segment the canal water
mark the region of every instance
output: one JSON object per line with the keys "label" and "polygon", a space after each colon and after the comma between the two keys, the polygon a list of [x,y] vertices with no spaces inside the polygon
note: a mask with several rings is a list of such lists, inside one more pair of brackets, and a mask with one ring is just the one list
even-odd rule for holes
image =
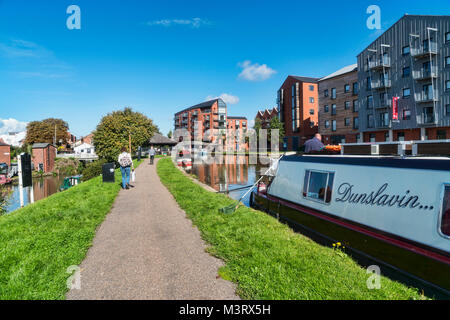
{"label": "canal water", "polygon": [[[37,201],[43,199],[57,192],[62,184],[65,176],[55,176],[57,177],[49,176],[51,177],[33,178],[34,200]],[[5,208],[7,213],[9,213],[20,208],[20,201],[19,184],[14,184],[12,185],[7,185],[6,187],[11,193],[6,200],[6,204]],[[30,203],[31,189],[32,188],[28,187],[23,190],[24,200],[24,204],[25,206]]]}
{"label": "canal water", "polygon": [[[192,171],[191,173],[195,175],[199,181],[213,188],[219,192],[229,192],[228,195],[232,198],[238,200],[249,190],[249,188],[233,191],[247,186],[251,186],[261,177],[261,172],[265,172],[267,170],[268,166],[249,164],[249,156],[226,156],[223,162],[209,164],[204,162],[200,163],[193,162]],[[247,195],[242,201],[245,205],[249,206],[250,195]]]}

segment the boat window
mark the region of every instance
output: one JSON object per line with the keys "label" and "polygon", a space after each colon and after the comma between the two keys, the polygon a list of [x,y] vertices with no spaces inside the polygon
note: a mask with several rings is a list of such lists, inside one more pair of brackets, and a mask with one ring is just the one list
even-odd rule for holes
{"label": "boat window", "polygon": [[331,203],[333,185],[334,179],[334,173],[330,172],[316,171],[310,170],[306,170],[305,175],[303,189],[303,196],[312,200],[327,203]]}
{"label": "boat window", "polygon": [[450,185],[446,185],[444,191],[444,197],[443,202],[442,213],[440,229],[443,235],[447,237],[450,237]]}

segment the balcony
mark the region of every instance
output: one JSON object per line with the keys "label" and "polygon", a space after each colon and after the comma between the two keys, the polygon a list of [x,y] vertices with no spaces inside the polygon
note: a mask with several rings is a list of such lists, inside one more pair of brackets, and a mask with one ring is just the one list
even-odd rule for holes
{"label": "balcony", "polygon": [[380,100],[380,104],[378,104],[375,106],[377,109],[384,108],[390,108],[392,105],[392,100],[387,98],[383,98],[381,99]]}
{"label": "balcony", "polygon": [[430,69],[424,69],[416,71],[413,71],[413,79],[418,81],[434,79],[438,77],[438,71],[437,67],[433,67]]}
{"label": "balcony", "polygon": [[438,52],[437,47],[437,43],[435,42],[431,42],[429,45],[421,46],[418,48],[411,48],[411,56],[417,59],[418,59],[431,55],[437,55]]}
{"label": "balcony", "polygon": [[384,89],[391,88],[391,80],[378,80],[376,81],[372,81],[371,84],[371,88],[374,90],[379,90]]}
{"label": "balcony", "polygon": [[435,122],[434,108],[424,108],[423,112],[422,113],[418,118],[418,124],[423,125],[433,125],[437,122]]}
{"label": "balcony", "polygon": [[391,59],[388,57],[382,58],[384,59],[373,61],[369,61],[369,69],[374,70],[386,68],[390,68],[391,66]]}
{"label": "balcony", "polygon": [[415,101],[418,103],[426,103],[435,102],[439,100],[438,97],[439,97],[438,92],[439,91],[435,90],[435,94],[429,94],[424,92],[420,92],[415,94]]}

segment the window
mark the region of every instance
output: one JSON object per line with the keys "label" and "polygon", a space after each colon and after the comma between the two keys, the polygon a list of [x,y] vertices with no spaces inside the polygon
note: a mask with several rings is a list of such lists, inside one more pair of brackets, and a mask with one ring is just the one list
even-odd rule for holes
{"label": "window", "polygon": [[350,85],[348,84],[347,83],[344,87],[344,89],[345,93],[346,93],[350,92]]}
{"label": "window", "polygon": [[324,112],[327,113],[329,112],[329,107],[330,106],[326,105],[324,107]]}
{"label": "window", "polygon": [[446,131],[444,130],[437,130],[437,140],[446,140]]}
{"label": "window", "polygon": [[329,90],[327,89],[325,90],[324,91],[324,97],[328,97],[329,95]]}
{"label": "window", "polygon": [[448,104],[445,106],[446,114],[448,116],[450,116],[450,104]]}
{"label": "window", "polygon": [[410,88],[404,88],[403,91],[403,98],[409,98],[411,93]]}
{"label": "window", "polygon": [[359,129],[359,119],[358,117],[354,117],[353,120],[353,129]]}
{"label": "window", "polygon": [[405,77],[409,77],[410,75],[410,67],[405,67],[404,69],[403,67],[403,73],[402,75],[405,79]]}
{"label": "window", "polygon": [[411,118],[411,110],[409,109],[404,109],[402,113],[402,119],[405,120],[410,120]]}
{"label": "window", "polygon": [[314,103],[314,101],[315,101],[313,97],[310,97],[309,100],[310,103]]}
{"label": "window", "polygon": [[345,110],[349,110],[350,108],[350,103],[351,102],[347,101],[345,103]]}
{"label": "window", "polygon": [[353,103],[353,112],[358,112],[358,100],[354,100]]}
{"label": "window", "polygon": [[292,97],[295,97],[296,95],[296,85],[293,85],[292,88]]}
{"label": "window", "polygon": [[310,109],[310,115],[314,115],[315,111],[314,109]]}
{"label": "window", "polygon": [[446,91],[450,91],[450,80],[449,80],[447,81],[446,82]]}
{"label": "window", "polygon": [[330,122],[331,121],[327,120],[325,122],[325,128],[330,128]]}
{"label": "window", "polygon": [[309,88],[310,91],[314,91],[314,86],[312,85],[310,85]]}
{"label": "window", "polygon": [[450,32],[447,32],[445,37],[446,39],[446,43],[450,42]]}
{"label": "window", "polygon": [[408,46],[406,46],[402,48],[402,54],[404,55],[408,55],[410,52],[410,47]]}
{"label": "window", "polygon": [[390,137],[389,132],[385,132],[384,136],[385,142],[386,142],[390,141]]}
{"label": "window", "polygon": [[443,203],[440,220],[440,231],[444,236],[449,237],[450,235],[450,185],[445,185],[444,188],[444,194]]}
{"label": "window", "polygon": [[397,141],[405,141],[405,136],[404,132],[398,132],[397,135]]}
{"label": "window", "polygon": [[368,91],[372,90],[371,82],[371,78],[369,77],[368,76],[366,82],[367,80],[367,90],[370,90]]}
{"label": "window", "polygon": [[371,95],[367,97],[367,108],[371,108],[373,105],[373,95],[372,97]]}
{"label": "window", "polygon": [[372,114],[369,114],[367,117],[367,127],[369,128],[373,128],[374,126],[374,118]]}
{"label": "window", "polygon": [[337,113],[336,106],[334,103],[332,106],[332,110],[331,114],[334,115],[338,114]]}
{"label": "window", "polygon": [[331,97],[332,99],[336,99],[336,88],[332,88],[331,91]]}
{"label": "window", "polygon": [[358,83],[356,82],[354,83],[353,84],[353,95],[357,95],[358,93]]}
{"label": "window", "polygon": [[314,201],[325,203],[330,203],[332,199],[332,193],[334,178],[334,173],[332,172],[315,171],[311,170],[306,170],[305,175],[303,189],[303,196]]}
{"label": "window", "polygon": [[337,125],[336,120],[332,120],[332,130],[334,133],[337,129]]}
{"label": "window", "polygon": [[445,67],[450,67],[450,56],[449,56],[445,58]]}
{"label": "window", "polygon": [[369,141],[372,142],[376,142],[376,135],[372,133],[372,134],[369,135]]}
{"label": "window", "polygon": [[350,122],[351,124],[350,119],[351,118],[345,118],[344,121],[344,123],[346,127],[350,126]]}
{"label": "window", "polygon": [[389,126],[389,114],[386,112],[380,114],[380,124],[382,127],[386,127]]}

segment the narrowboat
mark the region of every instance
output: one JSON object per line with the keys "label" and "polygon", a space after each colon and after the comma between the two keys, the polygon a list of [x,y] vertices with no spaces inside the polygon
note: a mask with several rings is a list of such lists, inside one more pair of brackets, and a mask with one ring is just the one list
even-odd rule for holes
{"label": "narrowboat", "polygon": [[296,230],[323,244],[343,243],[347,252],[363,265],[378,264],[384,275],[394,276],[397,280],[416,286],[435,296],[450,298],[450,158],[399,158],[352,156],[292,156],[284,157],[280,160],[273,176],[252,193],[250,202],[253,207],[265,211],[291,226]]}

